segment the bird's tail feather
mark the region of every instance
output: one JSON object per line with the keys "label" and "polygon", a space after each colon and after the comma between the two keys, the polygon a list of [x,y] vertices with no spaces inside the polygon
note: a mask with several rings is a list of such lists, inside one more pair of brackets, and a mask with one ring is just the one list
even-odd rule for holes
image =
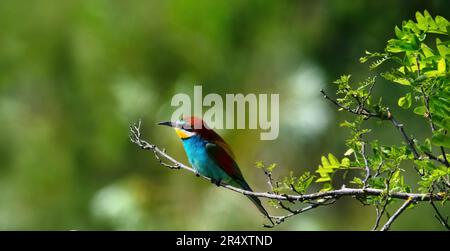
{"label": "bird's tail feather", "polygon": [[246,196],[253,202],[260,212],[268,218],[272,225],[275,225],[271,218],[271,217],[265,209],[262,204],[258,197],[251,195]]}
{"label": "bird's tail feather", "polygon": [[[272,225],[275,225],[271,217],[264,207],[263,206],[259,198],[253,195],[247,195],[247,196],[254,204],[257,208],[264,216],[268,218]],[[242,182],[238,182],[239,184],[242,188],[251,192],[253,192],[253,191],[248,184],[244,181]]]}

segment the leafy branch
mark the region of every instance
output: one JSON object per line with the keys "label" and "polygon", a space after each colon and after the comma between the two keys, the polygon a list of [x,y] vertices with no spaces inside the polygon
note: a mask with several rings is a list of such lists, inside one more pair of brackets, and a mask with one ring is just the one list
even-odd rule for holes
{"label": "leafy branch", "polygon": [[[282,216],[271,216],[271,218],[276,220],[276,224],[280,224],[288,218],[310,210],[319,206],[331,205],[339,198],[347,196],[379,196],[383,194],[385,190],[372,188],[360,189],[349,188],[343,187],[340,189],[307,194],[303,194],[298,190],[298,186],[304,186],[304,183],[297,183],[297,186],[293,183],[289,183],[289,187],[297,194],[280,194],[282,187],[271,187],[272,192],[252,192],[235,187],[221,182],[218,186],[225,188],[234,192],[240,193],[244,195],[251,195],[279,202],[282,208],[290,213]],[[211,181],[208,177],[200,175],[192,168],[178,161],[167,153],[165,149],[162,149],[142,139],[141,131],[141,120],[137,124],[130,125],[130,140],[142,149],[151,151],[156,159],[162,166],[174,170],[183,169],[192,173],[198,177]],[[418,201],[442,201],[446,198],[441,194],[421,193],[413,194],[415,193],[393,192],[390,197],[405,200],[412,198]],[[283,201],[294,202],[300,202],[310,204],[307,207],[296,210],[284,206]],[[267,173],[267,177],[272,176]],[[286,181],[282,183],[286,186]]]}
{"label": "leafy branch", "polygon": [[[338,107],[339,111],[346,111],[357,116],[353,122],[345,122],[340,125],[352,129],[352,137],[346,142],[349,149],[345,155],[355,153],[351,166],[365,166],[364,181],[355,176],[353,183],[365,188],[369,182],[370,187],[384,186],[388,192],[394,190],[411,191],[410,185],[404,183],[404,173],[411,169],[399,168],[407,165],[412,161],[414,169],[419,175],[417,183],[420,191],[425,192],[445,194],[446,198],[442,204],[446,202],[450,186],[450,166],[446,152],[450,145],[450,138],[447,134],[450,127],[450,74],[449,70],[450,48],[450,41],[440,41],[449,35],[450,23],[444,18],[440,16],[434,18],[427,11],[416,13],[416,21],[403,21],[401,28],[395,27],[395,38],[389,40],[384,52],[367,53],[359,60],[363,63],[371,61],[370,70],[375,70],[390,62],[389,67],[381,72],[380,76],[393,83],[402,85],[409,89],[407,93],[398,99],[398,106],[406,111],[416,104],[413,113],[421,116],[429,124],[431,137],[427,138],[421,142],[406,132],[405,125],[395,118],[390,108],[384,105],[381,98],[375,101],[372,93],[375,83],[375,76],[358,83],[350,83],[350,75],[345,75],[336,81],[337,87],[337,98],[331,98],[325,91],[321,91],[325,98]],[[389,121],[400,133],[405,145],[382,146],[377,140],[366,142],[362,139],[362,135],[370,133],[369,129],[363,128],[363,121],[374,118],[384,121]],[[378,228],[380,220],[392,198],[390,192],[385,195],[363,201],[363,205],[374,205],[377,215],[374,230]],[[435,217],[448,230],[448,220],[441,214],[432,199],[430,203],[436,213]],[[405,203],[396,213],[396,217],[416,201],[411,197],[410,204]],[[367,144],[372,147],[372,156],[367,156]],[[429,43],[431,37],[435,37],[435,50]],[[391,218],[381,230],[389,229]],[[370,169],[377,170],[376,175],[370,177]],[[434,154],[434,148],[438,148],[440,154]],[[326,184],[324,188],[329,189],[330,185]],[[380,163],[377,168],[375,163]]]}
{"label": "leafy branch", "polygon": [[[450,79],[450,40],[444,41],[450,34],[450,22],[440,16],[433,17],[426,11],[416,13],[416,21],[409,20],[402,23],[401,27],[395,27],[395,38],[389,40],[383,52],[368,52],[359,60],[363,63],[371,62],[369,69],[374,71],[383,68],[377,75],[358,82],[353,82],[350,75],[344,75],[334,82],[338,88],[334,98],[321,89],[322,96],[342,111],[352,114],[352,120],[342,122],[340,126],[350,129],[350,136],[345,142],[347,149],[341,159],[330,153],[321,157],[320,163],[313,174],[306,172],[297,177],[292,172],[278,181],[273,174],[278,165],[272,164],[267,166],[261,161],[256,162],[256,167],[263,170],[269,187],[268,192],[252,192],[221,183],[217,185],[245,195],[251,195],[266,199],[276,208],[281,210],[286,214],[279,216],[270,216],[276,226],[290,218],[319,207],[332,205],[341,197],[353,197],[365,205],[373,206],[377,214],[372,229],[389,230],[394,221],[407,209],[412,208],[420,202],[427,201],[435,213],[435,217],[443,227],[449,230],[448,217],[440,212],[438,206],[443,206],[450,197],[450,168],[448,151],[450,146]],[[415,138],[397,118],[391,108],[384,104],[382,97],[375,98],[373,94],[378,75],[392,83],[403,85],[407,90],[397,101],[398,106],[405,112],[409,111],[431,127],[429,133],[422,141]],[[131,141],[143,149],[151,151],[162,165],[171,169],[182,169],[195,173],[192,168],[178,161],[156,146],[142,139],[139,123],[130,127]],[[368,120],[375,120],[384,125],[387,121],[401,137],[402,143],[395,145],[386,145],[378,140],[368,140],[372,130],[365,127]],[[353,175],[353,179],[339,188],[335,188],[335,176],[342,173]],[[388,207],[398,200],[405,201],[382,226],[382,217],[387,214]],[[405,182],[405,175],[408,171],[416,174],[417,192],[412,191],[412,185]],[[323,186],[319,191],[309,192],[313,183]],[[429,43],[434,37],[434,44]]]}

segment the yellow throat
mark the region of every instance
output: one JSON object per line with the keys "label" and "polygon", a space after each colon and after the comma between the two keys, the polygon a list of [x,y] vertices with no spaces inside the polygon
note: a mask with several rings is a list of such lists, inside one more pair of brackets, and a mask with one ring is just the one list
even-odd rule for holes
{"label": "yellow throat", "polygon": [[190,137],[193,136],[194,133],[191,133],[184,130],[178,128],[174,128],[176,133],[180,139],[185,139]]}

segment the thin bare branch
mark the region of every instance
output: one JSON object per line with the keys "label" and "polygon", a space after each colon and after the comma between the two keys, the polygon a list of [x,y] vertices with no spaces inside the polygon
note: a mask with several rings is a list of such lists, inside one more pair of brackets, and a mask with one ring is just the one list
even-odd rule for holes
{"label": "thin bare branch", "polygon": [[363,189],[367,187],[367,183],[369,178],[370,178],[370,169],[366,155],[366,150],[365,152],[366,147],[366,143],[362,140],[361,141],[361,154],[363,158],[365,167],[365,171],[366,173],[365,177],[363,181]]}
{"label": "thin bare branch", "polygon": [[[378,114],[367,111],[365,108],[361,109],[359,108],[353,109],[349,107],[347,107],[341,104],[327,95],[324,90],[319,91],[323,94],[324,98],[328,100],[334,104],[342,109],[354,114],[358,115],[362,115],[368,117],[366,118],[374,117],[378,117]],[[358,103],[360,103],[359,101]],[[358,107],[360,107],[359,105]]]}
{"label": "thin bare branch", "polygon": [[[395,170],[391,170],[386,180],[385,179],[386,193],[384,196],[384,200],[385,199],[381,207],[381,210],[379,209],[380,207],[378,206],[376,206],[376,210],[377,216],[374,226],[371,231],[375,231],[379,226],[381,218],[384,214],[387,206],[390,200],[390,184],[392,177],[395,172]],[[379,165],[376,176],[377,175],[378,175],[380,169],[383,163],[383,160]]]}
{"label": "thin bare branch", "polygon": [[439,158],[435,156],[431,153],[427,152],[424,152],[425,155],[429,157],[429,159],[431,159],[439,162],[445,165],[446,163],[444,159]]}
{"label": "thin bare branch", "polygon": [[384,163],[384,160],[381,160],[377,168],[377,171],[375,172],[374,177],[375,177],[379,176],[382,172],[381,173],[381,169]]}
{"label": "thin bare branch", "polygon": [[421,158],[417,150],[413,139],[409,137],[404,128],[404,125],[396,120],[394,118],[389,108],[387,108],[388,118],[391,122],[401,133],[404,139],[408,145],[413,154],[415,159],[421,159]]}
{"label": "thin bare branch", "polygon": [[336,201],[336,199],[331,199],[331,202],[328,202],[328,200],[326,200],[323,202],[314,202],[310,205],[306,207],[296,210],[294,210],[288,207],[284,206],[285,205],[281,203],[280,205],[284,205],[281,207],[291,213],[288,214],[283,216],[272,216],[272,218],[276,220],[274,225],[278,225],[282,223],[287,219],[289,218],[308,211],[312,209],[316,208],[320,206],[330,205],[335,203]]}
{"label": "thin bare branch", "polygon": [[415,203],[415,200],[412,198],[408,198],[398,210],[393,214],[382,228],[381,231],[385,231],[389,230],[391,225],[398,217],[407,207],[413,203]]}
{"label": "thin bare branch", "polygon": [[448,216],[444,218],[443,216],[438,209],[433,201],[431,199],[430,203],[433,208],[434,209],[436,214],[435,217],[441,224],[444,227],[448,230],[450,231],[450,227],[448,221]]}

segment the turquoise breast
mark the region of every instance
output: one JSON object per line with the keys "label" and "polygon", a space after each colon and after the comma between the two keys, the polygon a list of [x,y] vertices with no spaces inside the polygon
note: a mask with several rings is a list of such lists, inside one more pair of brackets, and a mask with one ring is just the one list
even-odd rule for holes
{"label": "turquoise breast", "polygon": [[226,183],[230,184],[231,180],[232,180],[230,176],[225,173],[217,164],[215,160],[207,153],[206,147],[207,141],[203,140],[199,135],[195,135],[191,137],[183,140],[183,145],[189,161],[193,168],[200,174],[207,177],[211,178],[215,180],[220,180]]}

